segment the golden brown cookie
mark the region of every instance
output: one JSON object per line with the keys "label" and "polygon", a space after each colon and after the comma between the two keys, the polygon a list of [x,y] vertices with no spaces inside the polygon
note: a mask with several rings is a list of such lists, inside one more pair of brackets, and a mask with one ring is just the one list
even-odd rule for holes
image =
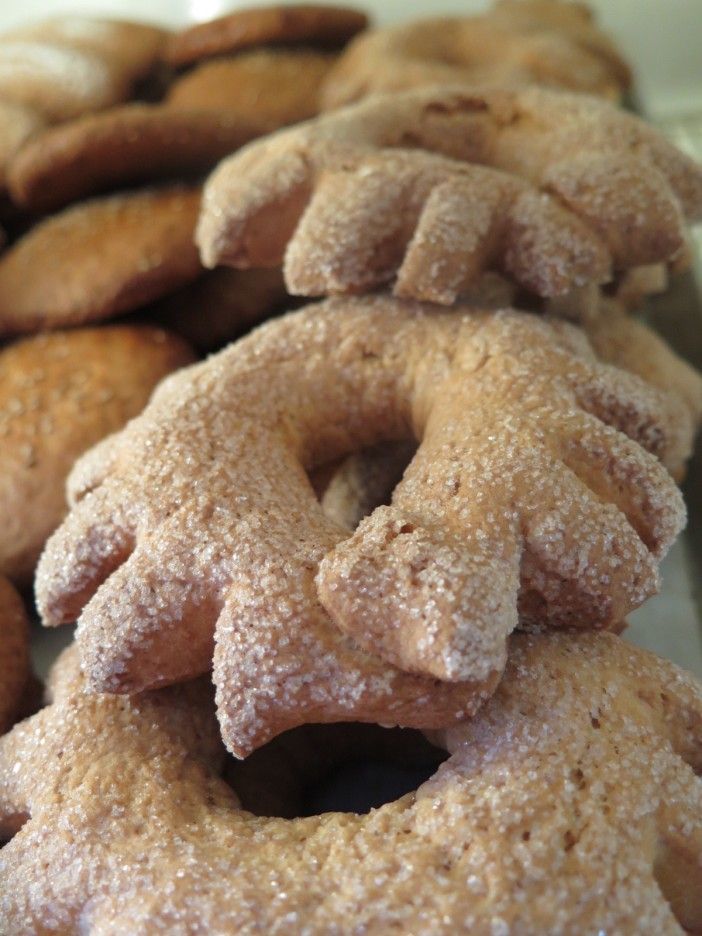
{"label": "golden brown cookie", "polygon": [[318,100],[320,87],[335,59],[333,55],[311,50],[278,50],[259,49],[229,57],[205,62],[176,80],[170,88],[166,102],[170,107],[209,110],[235,115],[244,120],[259,120],[265,122],[270,130],[310,118],[319,111]]}
{"label": "golden brown cookie", "polygon": [[48,535],[56,528],[66,511],[64,488],[67,475],[77,457],[104,437],[117,430],[143,409],[154,386],[169,372],[192,361],[193,355],[182,340],[152,327],[116,326],[46,334],[21,341],[0,350],[0,572],[24,586],[31,582],[36,561]]}
{"label": "golden brown cookie", "polygon": [[30,681],[29,631],[29,623],[24,605],[21,598],[7,579],[0,574],[0,733],[9,729],[14,719],[20,715],[24,696]]}
{"label": "golden brown cookie", "polygon": [[[547,635],[513,637],[505,678],[478,716],[446,732],[441,740],[453,756],[418,790],[365,815],[333,812],[294,820],[255,816],[239,807],[236,791],[220,779],[221,759],[205,685],[198,682],[127,699],[84,693],[75,654],[69,650],[54,677],[54,703],[0,740],[0,823],[14,838],[0,851],[0,930],[20,936],[59,930],[64,934],[190,932],[327,936],[331,933],[532,934],[610,933],[679,936],[702,928],[702,780],[702,691],[689,674],[611,635]],[[282,759],[278,782],[283,783],[291,765]]]}
{"label": "golden brown cookie", "polygon": [[426,18],[380,28],[361,34],[344,52],[325,83],[322,95],[323,108],[330,109],[354,102],[372,93],[386,93],[433,85],[464,85],[474,87],[489,85],[541,85],[618,99],[631,84],[631,71],[614,43],[598,29],[588,11],[578,4],[520,0],[507,0],[483,15]]}
{"label": "golden brown cookie", "polygon": [[131,104],[88,115],[37,134],[17,153],[10,166],[8,180],[11,197],[17,204],[30,211],[45,212],[100,192],[138,182],[192,177],[211,168],[224,156],[266,131],[262,121],[224,114],[174,110],[160,106]]}
{"label": "golden brown cookie", "polygon": [[179,334],[200,351],[211,351],[238,337],[273,313],[284,308],[288,299],[280,269],[270,269],[241,271],[223,268],[205,273],[191,284],[161,300],[148,309],[148,317]]}
{"label": "golden brown cookie", "polygon": [[[41,556],[36,585],[40,614],[49,626],[79,618],[78,641],[91,685],[100,691],[132,692],[208,671],[212,658],[224,739],[241,756],[277,733],[306,721],[359,720],[422,727],[454,721],[469,695],[477,706],[502,671],[507,636],[519,623],[610,628],[658,588],[658,564],[685,521],[681,495],[661,462],[677,430],[669,399],[633,376],[598,362],[578,328],[518,311],[484,312],[460,305],[450,311],[379,297],[328,301],[272,321],[218,355],[163,382],[143,414],[121,433],[78,462],[69,483],[72,510]],[[306,473],[358,450],[410,435],[420,444],[388,507],[380,507],[351,535],[324,515]]]}
{"label": "golden brown cookie", "polygon": [[283,264],[288,291],[303,295],[365,292],[391,282],[395,295],[450,304],[488,269],[504,273],[529,293],[548,298],[609,280],[617,271],[652,263],[676,261],[686,250],[685,220],[702,217],[702,169],[641,120],[595,98],[539,89],[474,91],[441,88],[373,98],[255,142],[222,162],[206,182],[197,236],[204,265],[228,264],[240,268]]}
{"label": "golden brown cookie", "polygon": [[193,233],[200,202],[200,189],[188,187],[172,187],[137,191],[96,199],[75,205],[39,223],[0,257],[0,335],[28,333],[48,328],[93,322],[134,310],[194,280],[202,270],[193,241]]}
{"label": "golden brown cookie", "polygon": [[369,18],[358,9],[318,5],[292,5],[242,9],[219,18],[192,26],[172,36],[166,45],[164,55],[166,61],[175,66],[187,65],[202,59],[263,46],[278,45],[301,45],[315,47],[340,47],[366,27]]}
{"label": "golden brown cookie", "polygon": [[136,81],[144,78],[156,61],[166,36],[165,30],[141,23],[84,17],[71,16],[50,19],[0,35],[0,98],[6,101],[30,107],[51,122],[72,119],[82,114],[120,103],[128,98]]}

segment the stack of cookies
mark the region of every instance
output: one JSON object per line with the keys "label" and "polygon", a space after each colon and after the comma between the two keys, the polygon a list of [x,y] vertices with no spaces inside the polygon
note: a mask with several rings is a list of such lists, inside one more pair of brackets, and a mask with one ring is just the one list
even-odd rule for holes
{"label": "stack of cookies", "polygon": [[[372,30],[360,11],[308,6],[246,10],[173,34],[133,24],[61,19],[0,39],[0,103],[13,127],[2,163],[8,243],[0,259],[0,422],[6,443],[0,461],[0,572],[22,590],[33,581],[37,613],[46,627],[77,622],[75,641],[54,664],[41,709],[29,667],[27,609],[9,581],[0,580],[0,723],[0,788],[0,932],[10,934],[541,934],[702,932],[702,689],[688,674],[621,639],[627,615],[660,589],[660,563],[686,523],[680,487],[702,415],[702,377],[632,313],[689,263],[688,225],[702,218],[702,169],[620,104],[632,83],[629,67],[584,6],[552,0],[503,0],[481,16],[430,19]],[[399,782],[393,794],[368,791],[377,761]],[[329,782],[343,770],[342,795]]]}

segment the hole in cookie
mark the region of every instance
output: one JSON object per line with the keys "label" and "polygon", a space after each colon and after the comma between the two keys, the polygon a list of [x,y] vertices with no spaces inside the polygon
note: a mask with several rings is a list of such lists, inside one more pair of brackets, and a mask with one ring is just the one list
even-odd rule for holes
{"label": "hole in cookie", "polygon": [[8,844],[30,818],[28,813],[21,812],[0,817],[0,849]]}
{"label": "hole in cookie", "polygon": [[285,732],[242,761],[229,761],[225,776],[239,796],[243,807],[256,815],[289,818],[311,816],[329,812],[365,813],[415,790],[435,773],[448,754],[427,741],[421,732],[411,729],[386,729],[376,725],[348,723],[325,725],[308,725]]}
{"label": "hole in cookie", "polygon": [[661,839],[657,846],[653,871],[657,883],[677,920],[687,933],[702,933],[702,870],[697,855],[684,848],[676,848]]}
{"label": "hole in cookie", "polygon": [[[407,441],[385,443],[360,451],[337,463],[320,467],[312,473],[311,481],[326,515],[340,525],[353,531],[362,519],[378,507],[390,503],[394,489],[401,480],[405,470],[417,450],[417,442]],[[411,532],[402,528],[401,532]]]}

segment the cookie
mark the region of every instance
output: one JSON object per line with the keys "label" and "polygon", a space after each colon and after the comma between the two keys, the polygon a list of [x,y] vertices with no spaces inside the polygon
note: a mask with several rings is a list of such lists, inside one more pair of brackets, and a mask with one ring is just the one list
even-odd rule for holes
{"label": "cookie", "polygon": [[[68,651],[53,678],[54,703],[0,740],[0,826],[15,837],[0,851],[0,930],[22,936],[60,927],[67,936],[83,933],[209,932],[242,934],[419,933],[635,933],[677,936],[702,929],[702,780],[702,691],[690,675],[610,634],[513,636],[505,678],[479,715],[436,738],[452,755],[419,789],[366,814],[331,812],[293,820],[253,814],[240,808],[236,790],[221,780],[222,760],[205,683],[195,683],[124,699],[85,693],[75,653]],[[292,766],[283,747],[275,783],[282,785]]]}
{"label": "cookie", "polygon": [[200,192],[198,188],[172,187],[124,193],[77,204],[39,223],[0,257],[0,335],[20,334],[68,325],[76,325],[105,319],[134,310],[194,280],[202,270],[193,241],[193,232],[199,208]]}
{"label": "cookie", "polygon": [[264,122],[270,130],[310,118],[319,111],[318,100],[320,87],[335,59],[333,55],[311,50],[279,50],[257,49],[232,57],[207,61],[177,79],[170,88],[166,102],[170,107],[191,109],[212,110],[237,116],[244,120],[258,120]]}
{"label": "cookie", "polygon": [[3,33],[0,37],[0,43],[13,42],[38,42],[85,51],[112,63],[120,69],[131,82],[143,78],[153,66],[168,36],[168,31],[160,27],[142,22],[82,16],[61,16],[47,19]]}
{"label": "cookie", "polygon": [[8,180],[11,198],[24,209],[37,212],[46,212],[106,190],[146,181],[160,181],[170,178],[191,178],[210,169],[222,158],[265,131],[262,121],[218,113],[204,113],[138,104],[131,104],[88,115],[37,134],[17,153],[10,166]]}
{"label": "cookie", "polygon": [[330,109],[346,105],[374,93],[388,93],[420,87],[461,84],[473,89],[491,85],[513,86],[538,85],[597,95],[618,100],[631,85],[631,71],[616,46],[596,25],[586,9],[576,4],[518,0],[506,0],[483,15],[426,18],[380,28],[361,34],[345,51],[326,81],[322,94],[323,107]]}
{"label": "cookie", "polygon": [[45,334],[21,341],[0,350],[0,439],[2,443],[0,458],[0,572],[23,586],[31,584],[35,564],[47,537],[57,527],[66,511],[64,488],[66,477],[77,457],[140,412],[156,384],[169,372],[191,361],[193,356],[183,341],[156,328],[115,326]]}
{"label": "cookie", "polygon": [[367,26],[368,17],[357,9],[319,5],[292,5],[242,9],[219,18],[192,26],[172,36],[165,47],[164,58],[172,65],[181,67],[203,59],[242,51],[260,46],[281,45],[297,45],[334,48],[342,46]]}
{"label": "cookie", "polygon": [[26,41],[0,42],[0,98],[6,102],[33,110],[49,123],[71,119],[83,113],[107,107],[125,99],[129,92],[129,83],[104,60],[93,54],[69,47]]}
{"label": "cookie", "polygon": [[161,28],[132,22],[81,17],[59,17],[5,33],[0,36],[0,98],[8,102],[30,107],[50,122],[60,122],[125,101],[131,94],[136,82],[146,76],[155,63],[166,34]]}
{"label": "cookie", "polygon": [[[584,327],[595,352],[601,360],[640,377],[664,396],[669,414],[669,430],[666,448],[658,453],[663,463],[677,481],[684,480],[688,460],[692,456],[695,438],[702,423],[702,376],[693,366],[676,354],[663,338],[642,322],[627,315],[620,305],[599,297],[604,307],[598,316],[585,323]],[[326,466],[315,475],[317,493],[326,515],[342,526],[352,529],[377,506],[388,503],[416,449],[416,445],[410,441],[390,443],[353,454],[341,462]]]}
{"label": "cookie", "polygon": [[[206,362],[165,380],[142,415],[108,443],[79,461],[69,483],[72,511],[45,548],[36,579],[37,602],[45,625],[79,620],[77,637],[89,682],[97,691],[132,692],[206,672],[213,658],[223,736],[231,750],[242,757],[277,733],[304,722],[358,720],[425,728],[450,722],[480,704],[503,670],[507,635],[518,625],[612,628],[659,587],[658,563],[685,522],[681,494],[660,461],[677,431],[668,398],[637,378],[597,361],[583,333],[569,324],[515,311],[483,312],[463,305],[446,311],[384,297],[328,301],[272,321]],[[420,445],[391,500],[360,523],[353,535],[325,516],[306,473],[361,449],[414,435]]]}
{"label": "cookie", "polygon": [[366,292],[391,283],[395,295],[450,305],[487,270],[501,272],[532,296],[553,297],[610,280],[617,271],[652,263],[675,263],[686,250],[686,221],[702,217],[702,169],[641,120],[595,98],[538,89],[475,91],[441,88],[373,98],[258,141],[222,161],[205,185],[197,239],[205,266],[225,264],[240,268],[283,264],[289,292],[307,296]]}
{"label": "cookie", "polygon": [[22,106],[0,101],[0,191],[6,188],[8,168],[20,147],[34,134],[41,130],[44,126],[43,121],[38,113],[29,108]]}

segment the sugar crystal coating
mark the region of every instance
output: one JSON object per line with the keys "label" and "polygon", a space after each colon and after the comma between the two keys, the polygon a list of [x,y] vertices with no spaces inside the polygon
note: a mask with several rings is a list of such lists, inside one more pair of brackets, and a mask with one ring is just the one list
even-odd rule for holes
{"label": "sugar crystal coating", "polygon": [[222,754],[204,681],[125,699],[83,692],[76,654],[69,650],[54,678],[54,703],[0,740],[0,824],[10,833],[27,820],[0,853],[0,930],[22,936],[53,929],[66,933],[291,933],[320,934],[409,932],[428,936],[457,933],[635,933],[679,936],[702,925],[702,780],[702,692],[680,669],[609,634],[513,636],[506,673],[495,695],[473,720],[454,727],[441,737],[452,756],[418,791],[363,815],[328,813],[303,819],[258,818],[239,808],[235,792],[218,778]]}
{"label": "sugar crystal coating", "polygon": [[[43,621],[51,625],[79,618],[78,640],[91,686],[102,691],[131,692],[206,672],[214,653],[214,674],[225,741],[242,755],[285,728],[307,721],[360,720],[434,728],[464,715],[469,682],[477,708],[505,665],[506,637],[521,622],[526,625],[613,627],[658,588],[658,563],[685,522],[681,496],[660,460],[670,446],[669,406],[663,393],[622,371],[598,362],[578,328],[516,311],[483,312],[460,306],[450,312],[382,296],[328,301],[269,323],[206,362],[163,381],[143,415],[79,462],[68,485],[73,509],[49,542],[38,567],[36,590]],[[421,443],[391,501],[362,522],[352,536],[324,515],[306,472],[370,445],[414,436]]]}
{"label": "sugar crystal coating", "polygon": [[678,260],[686,253],[685,220],[702,217],[702,169],[644,122],[595,98],[533,88],[517,90],[441,87],[374,97],[253,143],[223,161],[206,182],[196,237],[205,266],[224,264],[242,268],[283,264],[289,291],[306,296],[366,292],[391,283],[395,295],[450,305],[488,269],[502,272],[533,296],[556,297],[609,280],[619,270]]}

